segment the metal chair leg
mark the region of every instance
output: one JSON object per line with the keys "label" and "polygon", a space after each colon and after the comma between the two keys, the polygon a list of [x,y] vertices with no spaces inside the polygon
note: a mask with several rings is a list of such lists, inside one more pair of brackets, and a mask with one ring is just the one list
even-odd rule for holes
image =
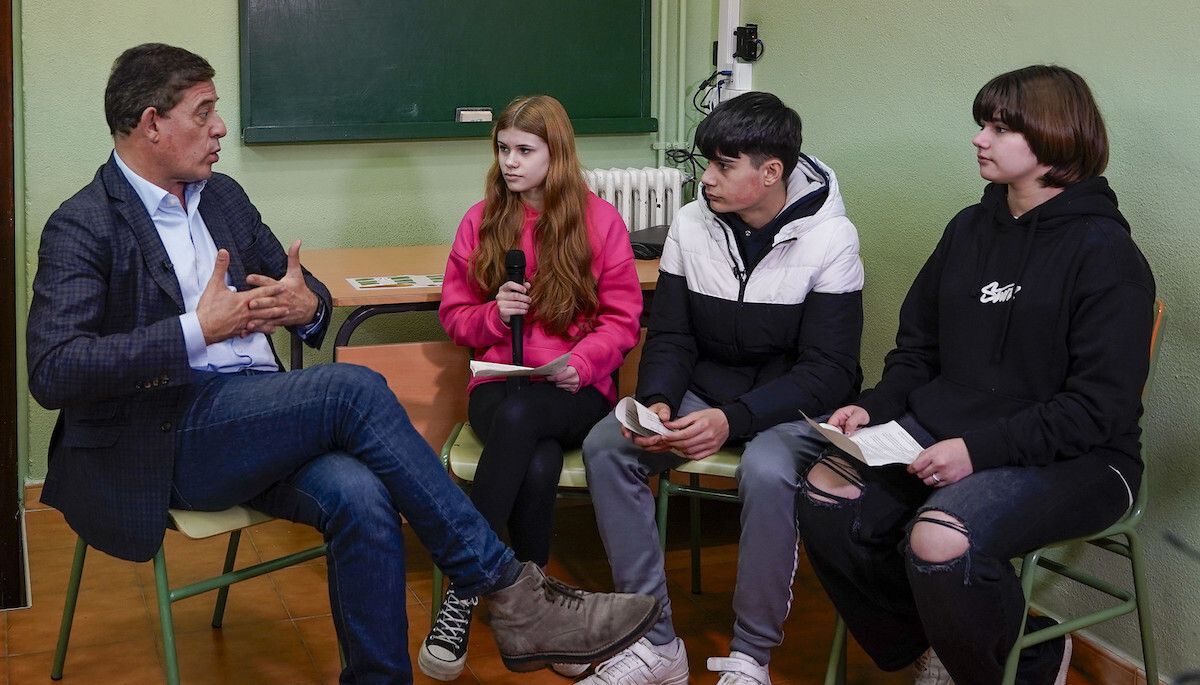
{"label": "metal chair leg", "polygon": [[1125,534],[1129,548],[1138,618],[1147,683],[1158,684],[1158,675],[1155,643],[1152,630],[1150,607],[1150,598],[1145,579],[1142,544],[1140,538],[1135,530],[1130,529]]}
{"label": "metal chair leg", "polygon": [[825,678],[824,685],[844,685],[846,678],[846,653],[847,631],[846,626],[842,618],[838,614],[836,622],[833,640]]}
{"label": "metal chair leg", "polygon": [[59,681],[62,677],[64,664],[74,617],[83,568],[86,557],[87,545],[82,538],[77,538],[73,561],[66,591],[65,601],[51,674],[51,679]]}
{"label": "metal chair leg", "polygon": [[[236,530],[230,533],[222,574],[230,573],[233,569],[240,540],[241,530]],[[218,589],[218,593],[211,624],[214,629],[219,629],[222,625],[224,612],[230,586],[226,585]]]}
{"label": "metal chair leg", "polygon": [[179,671],[171,605],[171,592],[168,581],[164,549],[160,547],[153,560],[156,589],[156,596],[163,639],[164,659],[166,681],[168,685],[179,685]]}
{"label": "metal chair leg", "polygon": [[669,480],[669,470],[661,473],[659,478],[656,514],[658,533],[661,548],[665,551],[666,547],[666,528],[669,500],[671,492],[671,484]]}
{"label": "metal chair leg", "polygon": [[1025,555],[1022,560],[1020,576],[1024,600],[1024,605],[1021,615],[1021,620],[1016,634],[1017,639],[1007,657],[1003,676],[1002,685],[1014,685],[1017,672],[1021,649],[1020,642],[1025,633],[1026,625],[1036,572],[1043,550],[1039,549]]}

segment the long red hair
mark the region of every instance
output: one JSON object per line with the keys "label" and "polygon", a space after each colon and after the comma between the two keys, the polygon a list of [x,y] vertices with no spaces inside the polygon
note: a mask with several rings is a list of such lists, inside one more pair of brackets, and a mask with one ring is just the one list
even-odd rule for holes
{"label": "long red hair", "polygon": [[529,317],[540,322],[548,333],[565,337],[572,324],[579,318],[592,319],[598,310],[597,282],[591,268],[592,254],[586,221],[588,191],[576,153],[573,130],[565,109],[555,98],[545,95],[513,99],[496,121],[492,130],[493,160],[485,181],[485,204],[480,231],[480,242],[471,259],[471,274],[483,292],[494,293],[507,279],[504,266],[505,253],[518,246],[524,215],[520,194],[509,191],[503,177],[498,155],[498,133],[510,127],[537,136],[547,143],[550,158],[548,171],[543,184],[543,208],[534,227],[534,241],[537,257],[537,272],[530,279],[532,304]]}

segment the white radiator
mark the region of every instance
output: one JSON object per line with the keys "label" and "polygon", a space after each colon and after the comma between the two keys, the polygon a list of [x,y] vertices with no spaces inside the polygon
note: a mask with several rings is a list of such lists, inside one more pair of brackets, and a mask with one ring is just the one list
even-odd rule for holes
{"label": "white radiator", "polygon": [[667,167],[654,168],[648,167],[640,169],[630,168],[593,169],[584,171],[586,182],[593,192],[616,207],[630,231],[671,223],[672,219],[682,203],[682,191],[683,175],[678,169]]}

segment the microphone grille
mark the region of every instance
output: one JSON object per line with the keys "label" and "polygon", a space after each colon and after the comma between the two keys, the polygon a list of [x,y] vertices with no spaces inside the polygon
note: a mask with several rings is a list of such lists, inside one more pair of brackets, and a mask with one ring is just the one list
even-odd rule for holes
{"label": "microphone grille", "polygon": [[505,265],[507,270],[519,269],[523,271],[526,265],[525,253],[520,249],[512,249],[507,251],[505,259]]}

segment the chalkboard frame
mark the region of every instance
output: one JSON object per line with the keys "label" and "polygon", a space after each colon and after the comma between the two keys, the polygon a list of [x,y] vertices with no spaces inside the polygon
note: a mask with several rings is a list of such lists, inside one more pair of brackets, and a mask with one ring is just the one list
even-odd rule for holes
{"label": "chalkboard frame", "polygon": [[[239,0],[240,68],[240,103],[242,139],[246,144],[269,143],[390,140],[407,139],[475,138],[486,137],[491,129],[491,122],[455,122],[451,112],[445,120],[381,122],[303,123],[271,121],[258,113],[264,109],[254,88],[256,69],[265,59],[250,25],[251,3],[268,2],[276,4],[282,0]],[[654,132],[658,130],[658,121],[650,115],[650,73],[651,33],[649,0],[639,0],[640,16],[636,17],[640,39],[638,85],[636,115],[598,118],[572,118],[572,124],[577,134],[625,134]],[[509,98],[528,92],[514,83]],[[492,110],[498,116],[500,107],[496,106]],[[251,55],[259,55],[257,64]],[[271,39],[279,40],[277,33]]]}

